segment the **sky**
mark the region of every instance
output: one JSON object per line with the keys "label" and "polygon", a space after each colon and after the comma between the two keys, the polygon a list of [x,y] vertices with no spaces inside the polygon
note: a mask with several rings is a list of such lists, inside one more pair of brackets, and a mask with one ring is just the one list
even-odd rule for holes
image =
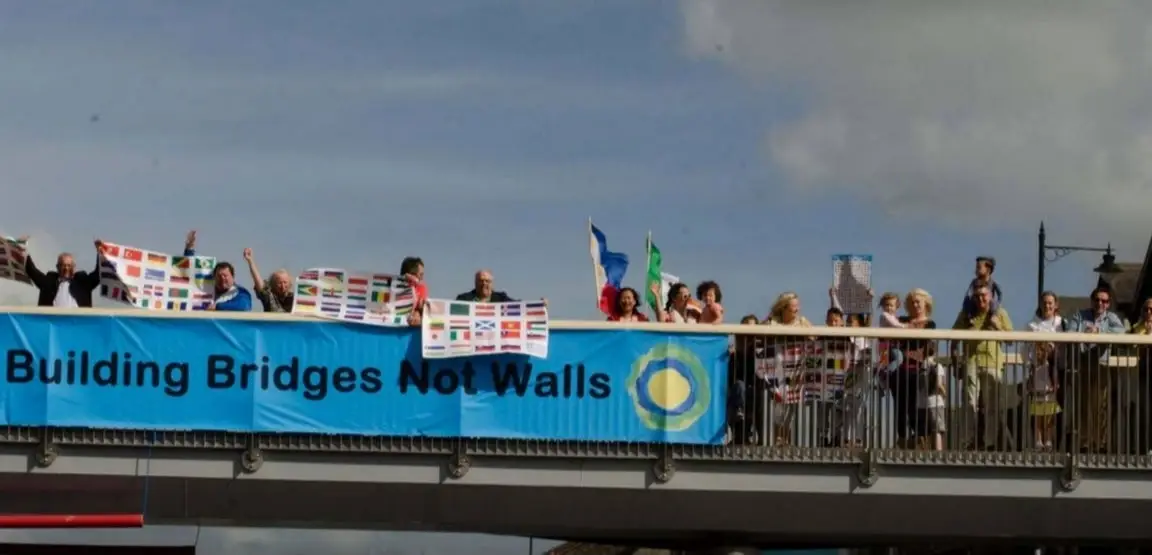
{"label": "sky", "polygon": [[[198,229],[200,253],[234,261],[250,246],[264,270],[322,266],[396,272],[404,255],[423,256],[433,297],[468,291],[475,269],[492,269],[499,289],[521,298],[548,297],[553,319],[598,319],[586,228],[589,217],[632,262],[625,285],[640,286],[644,271],[644,237],[650,230],[669,271],[693,285],[708,278],[720,282],[730,320],[747,313],[764,315],[779,292],[798,291],[809,319],[822,319],[835,253],[871,254],[876,292],[925,288],[936,297],[939,321],[952,321],[978,255],[995,255],[1006,306],[1020,326],[1034,307],[1037,226],[1045,220],[1051,243],[1116,248],[1121,261],[1142,259],[1151,235],[1145,200],[1152,184],[1152,4],[1136,0],[897,1],[649,0],[439,0],[433,3],[371,0],[130,1],[0,2],[0,233],[32,236],[31,253],[47,263],[61,250],[74,251],[83,266],[94,263],[93,238],[176,254],[188,229]],[[1099,255],[1075,254],[1049,267],[1048,286],[1066,294],[1087,294]],[[0,304],[31,304],[36,298],[30,286],[0,283]]]}

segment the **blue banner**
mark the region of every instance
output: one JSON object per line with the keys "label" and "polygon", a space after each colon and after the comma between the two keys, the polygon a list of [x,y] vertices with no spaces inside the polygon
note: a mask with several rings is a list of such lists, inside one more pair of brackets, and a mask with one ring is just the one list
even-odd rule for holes
{"label": "blue banner", "polygon": [[635,331],[552,331],[547,360],[511,355],[423,361],[419,331],[344,323],[124,316],[59,316],[8,314],[0,324],[5,367],[0,387],[0,425],[142,429],[653,442],[712,444],[721,443],[725,429],[727,336],[712,334],[669,334]]}

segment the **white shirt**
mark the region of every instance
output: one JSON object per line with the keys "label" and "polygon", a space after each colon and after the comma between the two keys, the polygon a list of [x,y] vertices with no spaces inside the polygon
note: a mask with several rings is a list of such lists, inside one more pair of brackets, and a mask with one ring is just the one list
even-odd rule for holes
{"label": "white shirt", "polygon": [[884,328],[906,328],[907,326],[899,321],[899,319],[897,315],[885,312],[881,312],[879,322],[879,327]]}
{"label": "white shirt", "polygon": [[[1031,331],[1056,333],[1063,331],[1063,321],[1061,316],[1057,314],[1051,318],[1043,319],[1037,316],[1028,324]],[[1035,354],[1035,347],[1033,343],[1027,344],[1027,360],[1036,365]]]}
{"label": "white shirt", "polygon": [[686,310],[687,316],[682,315],[672,307],[668,311],[669,316],[673,323],[697,323],[697,318],[694,312]]}
{"label": "white shirt", "polygon": [[78,305],[70,292],[70,280],[62,279],[59,282],[57,292],[53,302],[53,307],[68,308],[78,308]]}
{"label": "white shirt", "polygon": [[[938,389],[929,391],[927,388],[929,380],[922,378],[922,384],[919,388],[917,399],[917,408],[928,409],[947,407],[945,397]],[[928,371],[935,373],[935,383],[942,384],[948,383],[944,367],[934,362],[930,362]]]}

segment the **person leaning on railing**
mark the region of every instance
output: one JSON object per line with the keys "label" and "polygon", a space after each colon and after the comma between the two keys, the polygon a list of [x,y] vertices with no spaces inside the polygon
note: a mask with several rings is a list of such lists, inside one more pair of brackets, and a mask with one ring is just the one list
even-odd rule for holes
{"label": "person leaning on railing", "polygon": [[[1003,376],[1006,358],[1001,341],[992,340],[969,340],[952,345],[952,360],[962,369],[963,389],[967,419],[965,423],[965,435],[969,437],[968,447],[981,450],[995,447],[1004,426]],[[957,330],[986,331],[1011,331],[1013,327],[1007,311],[993,304],[993,291],[988,285],[977,285],[973,295],[971,311],[961,310],[953,326]],[[983,402],[984,416],[983,434],[976,427],[981,398]]]}
{"label": "person leaning on railing", "polygon": [[[1132,426],[1136,431],[1137,436],[1133,443],[1138,454],[1152,454],[1152,409],[1149,405],[1152,401],[1152,358],[1152,353],[1147,345],[1139,345],[1137,349],[1137,370],[1138,375],[1137,414]],[[1140,320],[1133,326],[1131,333],[1141,335],[1152,335],[1152,299],[1146,299],[1141,306]]]}
{"label": "person leaning on railing", "polygon": [[[759,411],[753,410],[753,416],[748,415],[748,407],[758,407],[756,400],[757,392],[762,390],[756,374],[756,360],[765,356],[765,343],[763,339],[753,334],[735,334],[729,348],[729,390],[728,419],[732,442],[738,444],[755,444],[758,439],[758,430],[756,426],[762,416]],[[741,319],[740,324],[754,326],[759,323],[755,315],[748,315]]]}
{"label": "person leaning on railing", "polygon": [[[776,393],[780,398],[778,403],[773,403],[773,412],[775,423],[775,444],[780,445],[790,444],[792,437],[792,425],[796,415],[796,404],[788,403],[788,391],[803,384],[791,383],[789,378],[801,379],[801,377],[784,375]],[[801,307],[799,296],[793,292],[786,292],[779,295],[773,305],[769,314],[762,323],[767,325],[812,328],[811,322],[800,313]],[[796,348],[804,348],[806,341],[811,340],[808,336],[797,334],[797,336],[778,336],[773,347],[778,352]]]}
{"label": "person leaning on railing", "polygon": [[637,291],[630,287],[624,287],[619,292],[611,315],[607,316],[607,321],[624,322],[649,322],[648,318],[639,308]]}
{"label": "person leaning on railing", "polygon": [[288,271],[284,269],[277,270],[271,274],[267,280],[263,279],[254,258],[252,248],[244,248],[243,255],[254,283],[253,290],[263,306],[264,312],[291,313],[294,305],[294,295],[292,289],[292,278]]}
{"label": "person leaning on railing", "polygon": [[[836,429],[833,423],[837,418],[830,418],[829,439],[833,446],[850,447],[862,447],[867,419],[867,404],[872,382],[869,365],[866,361],[872,355],[866,339],[859,337],[826,338],[824,342],[825,354],[840,358],[847,362],[839,405],[832,405],[833,416],[837,407],[840,413],[840,429]],[[826,313],[825,325],[829,327],[846,327],[845,315],[839,306],[831,306]]]}
{"label": "person leaning on railing", "polygon": [[413,327],[419,327],[422,323],[422,317],[428,296],[428,291],[424,281],[425,266],[421,258],[409,256],[404,258],[401,263],[400,274],[407,282],[413,292],[413,307],[407,318],[408,324]]}
{"label": "person leaning on railing", "polygon": [[657,311],[657,320],[664,323],[698,323],[700,312],[698,307],[693,306],[691,294],[687,285],[683,283],[676,283],[670,287],[667,300],[664,309]]}
{"label": "person leaning on railing", "polygon": [[[879,342],[889,362],[883,370],[884,382],[893,397],[893,405],[897,446],[914,449],[918,437],[931,437],[935,432],[929,433],[932,423],[925,417],[933,416],[919,407],[920,377],[930,378],[931,374],[922,376],[926,368],[934,371],[935,343],[930,340],[913,339],[901,341],[898,361],[892,360],[891,349],[886,341]],[[899,323],[910,329],[934,329],[938,326],[932,318],[934,303],[932,296],[925,290],[917,288],[908,292],[904,300],[905,315],[899,318]]]}
{"label": "person leaning on railing", "polygon": [[[1078,448],[1086,452],[1106,452],[1111,434],[1113,416],[1111,408],[1112,373],[1108,365],[1112,350],[1107,345],[1081,344],[1077,348],[1076,367],[1077,375],[1074,379],[1075,428],[1079,435]],[[1098,287],[1090,294],[1091,308],[1079,311],[1069,320],[1068,331],[1093,334],[1122,334],[1127,332],[1124,322],[1111,308],[1112,291],[1105,287]]]}
{"label": "person leaning on railing", "polygon": [[[233,265],[227,262],[218,262],[213,270],[214,286],[214,300],[207,310],[222,311],[250,311],[252,306],[251,292],[235,283],[235,271]],[[195,247],[197,232],[193,230],[187,234],[185,243],[184,256],[196,256]]]}

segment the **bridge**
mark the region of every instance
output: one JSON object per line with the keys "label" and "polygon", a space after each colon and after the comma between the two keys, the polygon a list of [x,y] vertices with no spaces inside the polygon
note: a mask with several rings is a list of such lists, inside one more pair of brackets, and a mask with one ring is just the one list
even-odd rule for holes
{"label": "bridge", "polygon": [[[0,329],[8,353],[0,400],[0,513],[143,513],[148,523],[480,532],[683,549],[728,545],[810,547],[1001,542],[1138,542],[1147,537],[1145,511],[1152,496],[1152,457],[1121,442],[1124,426],[1114,426],[1114,441],[1102,452],[1082,453],[1075,449],[1031,450],[1027,426],[1005,425],[1003,437],[1020,436],[991,450],[973,451],[963,447],[951,426],[943,450],[896,443],[890,424],[893,403],[883,395],[867,395],[871,410],[861,442],[829,446],[802,401],[793,436],[770,438],[768,422],[757,439],[733,440],[727,362],[741,355],[709,351],[731,334],[781,346],[801,340],[826,345],[851,335],[874,341],[968,341],[1102,343],[1100,335],[812,328],[801,338],[781,327],[632,325],[553,321],[549,358],[533,360],[539,372],[582,364],[611,384],[604,398],[501,393],[480,377],[474,391],[430,382],[422,394],[415,369],[403,394],[404,368],[419,366],[408,345],[419,332],[270,315],[180,314],[92,310],[63,314],[45,309],[10,309]],[[644,391],[636,391],[636,360],[650,345],[682,347],[704,370],[693,396],[663,390],[666,398],[693,399],[703,407],[693,422],[643,419]],[[286,361],[294,349],[302,367],[330,367],[329,396],[307,401],[311,388],[239,387],[212,388],[210,355],[234,357],[236,365],[265,356]],[[1115,336],[1100,372],[1131,372],[1150,342],[1140,336]],[[99,386],[95,359],[120,352],[121,383]],[[353,387],[353,375],[368,376],[367,368],[378,368],[382,386],[377,394]],[[71,385],[39,379],[53,368],[52,358],[74,371]],[[753,403],[747,414],[771,420],[773,402]],[[188,360],[184,382],[164,369]],[[1005,365],[1020,364],[1020,355],[1008,352]],[[387,349],[366,346],[395,340]],[[1124,420],[1133,431],[1146,425]]]}

